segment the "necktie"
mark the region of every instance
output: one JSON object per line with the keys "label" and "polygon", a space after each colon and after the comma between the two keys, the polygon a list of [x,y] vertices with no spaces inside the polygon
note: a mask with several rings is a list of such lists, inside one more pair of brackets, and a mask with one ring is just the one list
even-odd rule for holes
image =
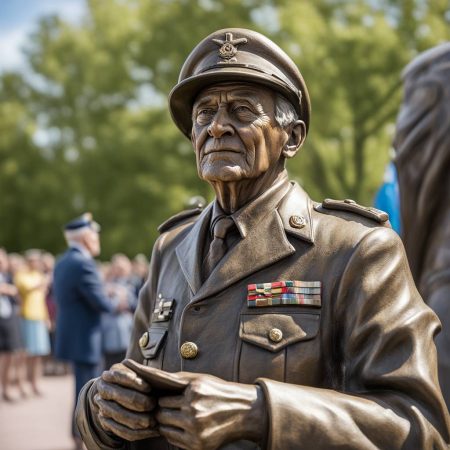
{"label": "necktie", "polygon": [[216,221],[213,228],[213,238],[207,255],[203,264],[203,277],[205,281],[208,278],[214,268],[223,257],[227,251],[227,247],[226,238],[227,234],[234,225],[234,222],[232,218],[227,216],[221,216]]}

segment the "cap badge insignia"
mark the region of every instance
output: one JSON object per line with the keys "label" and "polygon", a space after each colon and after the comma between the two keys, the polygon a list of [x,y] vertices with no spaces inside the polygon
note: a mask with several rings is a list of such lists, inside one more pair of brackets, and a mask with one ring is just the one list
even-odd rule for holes
{"label": "cap badge insignia", "polygon": [[220,58],[222,58],[224,63],[231,62],[236,62],[235,56],[238,51],[236,47],[241,44],[244,44],[248,42],[247,38],[243,38],[233,39],[232,33],[225,33],[225,41],[218,39],[212,39],[216,44],[220,46],[219,53]]}

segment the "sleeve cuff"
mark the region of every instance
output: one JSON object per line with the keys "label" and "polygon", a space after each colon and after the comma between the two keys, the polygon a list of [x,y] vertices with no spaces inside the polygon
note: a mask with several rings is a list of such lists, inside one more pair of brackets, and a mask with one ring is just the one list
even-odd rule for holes
{"label": "sleeve cuff", "polygon": [[273,424],[272,415],[272,409],[270,406],[270,398],[267,386],[264,378],[258,378],[255,383],[260,387],[263,393],[264,399],[266,406],[266,410],[268,417],[268,422],[269,428],[266,433],[261,443],[261,448],[267,450],[273,449],[271,442],[272,442],[272,422]]}

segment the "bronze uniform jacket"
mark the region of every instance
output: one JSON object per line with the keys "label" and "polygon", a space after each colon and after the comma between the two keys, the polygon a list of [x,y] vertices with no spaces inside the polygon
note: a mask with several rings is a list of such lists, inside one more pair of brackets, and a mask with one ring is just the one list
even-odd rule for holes
{"label": "bronze uniform jacket", "polygon": [[[128,358],[171,372],[185,371],[211,374],[230,381],[261,384],[265,395],[270,425],[265,446],[270,450],[307,449],[321,450],[330,449],[446,449],[449,442],[449,420],[437,379],[436,354],[433,338],[439,329],[439,323],[434,314],[423,302],[414,285],[401,241],[390,228],[351,212],[332,211],[313,203],[302,189],[294,184],[277,208],[272,210],[229,251],[202,285],[200,278],[203,249],[209,225],[211,204],[197,217],[176,224],[161,235],[154,246],[149,279],[141,292]],[[321,308],[299,305],[250,308],[246,305],[248,284],[272,282],[281,280],[322,281]],[[176,300],[172,318],[166,322],[152,322],[152,313],[158,305],[160,297]],[[163,438],[124,444],[124,448],[161,449],[172,448]],[[182,359],[179,346],[188,341],[198,345],[198,355],[193,359]],[[292,215],[302,216],[307,220],[303,229],[290,226]],[[284,338],[278,343],[269,340],[269,331],[274,328],[281,330]],[[238,449],[256,448],[256,444],[240,441],[223,448]],[[146,330],[151,336],[146,349],[141,350],[137,342]]]}

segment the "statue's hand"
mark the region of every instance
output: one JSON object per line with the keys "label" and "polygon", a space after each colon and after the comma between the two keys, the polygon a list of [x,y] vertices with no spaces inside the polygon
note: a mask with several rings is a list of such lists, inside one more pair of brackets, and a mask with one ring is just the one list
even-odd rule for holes
{"label": "statue's hand", "polygon": [[219,378],[208,375],[181,372],[174,375],[181,379],[188,380],[189,384],[181,395],[159,397],[159,403],[160,409],[156,415],[160,432],[170,443],[183,449],[212,450],[220,447],[226,443],[244,439],[260,442],[264,438],[267,427],[267,414],[262,391],[259,386],[227,382]]}
{"label": "statue's hand", "polygon": [[129,441],[139,440],[160,435],[157,431],[153,411],[156,405],[156,399],[150,395],[151,391],[151,385],[121,363],[113,365],[108,371],[103,372],[102,376],[96,382],[97,393],[94,398],[94,407],[99,409],[93,412],[104,430]]}

